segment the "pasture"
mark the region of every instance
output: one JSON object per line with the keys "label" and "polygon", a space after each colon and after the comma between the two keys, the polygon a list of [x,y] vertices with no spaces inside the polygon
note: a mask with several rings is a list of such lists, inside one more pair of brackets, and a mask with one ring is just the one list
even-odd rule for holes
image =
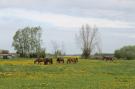
{"label": "pasture", "polygon": [[50,65],[41,65],[33,64],[33,59],[14,59],[12,60],[0,60],[0,89],[135,89],[135,61],[133,60],[128,61],[124,60],[116,60],[113,62],[107,62],[100,60],[79,60],[79,63],[75,64],[57,64],[55,60],[54,59],[54,64]]}

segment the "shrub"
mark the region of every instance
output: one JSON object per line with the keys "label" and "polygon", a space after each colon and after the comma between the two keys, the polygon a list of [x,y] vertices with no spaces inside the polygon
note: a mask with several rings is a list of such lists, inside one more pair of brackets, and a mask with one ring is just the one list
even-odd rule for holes
{"label": "shrub", "polygon": [[118,58],[129,59],[127,60],[134,59],[135,57],[135,46],[124,46],[124,47],[120,49],[115,51],[115,57]]}

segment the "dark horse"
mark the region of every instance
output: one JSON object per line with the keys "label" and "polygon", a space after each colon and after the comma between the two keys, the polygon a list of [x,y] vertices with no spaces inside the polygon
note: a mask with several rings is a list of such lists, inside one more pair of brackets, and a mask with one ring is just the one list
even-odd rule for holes
{"label": "dark horse", "polygon": [[113,57],[107,56],[103,56],[103,60],[108,61],[113,61]]}
{"label": "dark horse", "polygon": [[64,58],[62,57],[58,57],[56,61],[58,62],[56,63],[64,63]]}
{"label": "dark horse", "polygon": [[34,60],[34,64],[39,63],[37,64],[41,64],[43,61],[44,65],[50,64],[53,64],[53,59],[51,58],[38,58]]}
{"label": "dark horse", "polygon": [[44,62],[44,58],[37,58],[34,60],[34,64],[39,63],[37,64],[41,64],[41,62]]}
{"label": "dark horse", "polygon": [[73,63],[77,63],[78,62],[78,58],[68,58],[67,60],[67,64]]}
{"label": "dark horse", "polygon": [[44,61],[44,65],[51,64],[53,64],[53,59],[51,58],[45,58]]}

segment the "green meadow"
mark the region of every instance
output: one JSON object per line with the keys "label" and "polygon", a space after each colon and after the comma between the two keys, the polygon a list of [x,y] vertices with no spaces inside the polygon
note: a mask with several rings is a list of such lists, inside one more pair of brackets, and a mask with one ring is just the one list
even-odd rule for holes
{"label": "green meadow", "polygon": [[54,59],[54,64],[50,65],[43,65],[33,64],[33,59],[20,59],[6,60],[2,60],[1,58],[0,63],[0,89],[135,89],[135,61],[133,60],[116,60],[112,62],[108,62],[100,60],[90,60],[80,59],[78,64],[57,64]]}

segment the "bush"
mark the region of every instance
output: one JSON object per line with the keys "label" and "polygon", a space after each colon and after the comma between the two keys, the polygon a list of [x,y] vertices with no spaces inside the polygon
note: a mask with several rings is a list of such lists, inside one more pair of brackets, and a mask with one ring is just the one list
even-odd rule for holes
{"label": "bush", "polygon": [[115,57],[118,58],[129,59],[127,60],[134,59],[135,57],[135,46],[124,46],[124,47],[120,49],[115,51]]}

